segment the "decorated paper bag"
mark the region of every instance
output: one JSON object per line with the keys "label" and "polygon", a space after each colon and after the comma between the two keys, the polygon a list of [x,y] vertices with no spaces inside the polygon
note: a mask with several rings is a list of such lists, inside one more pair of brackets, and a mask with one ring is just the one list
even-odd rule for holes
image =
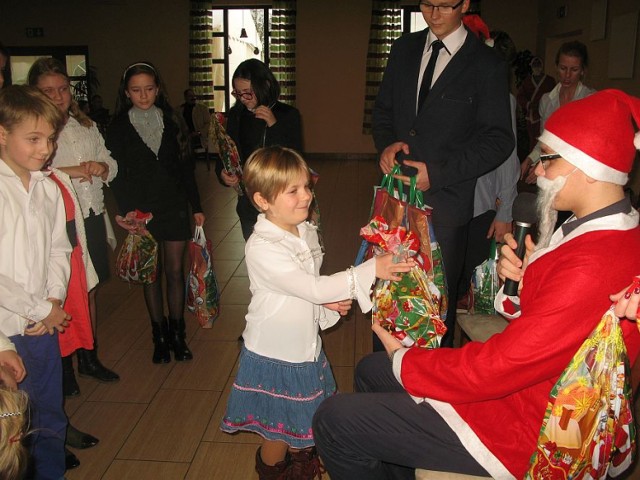
{"label": "decorated paper bag", "polygon": [[240,180],[239,184],[234,188],[239,195],[243,195],[242,168],[239,153],[236,144],[227,133],[222,124],[222,117],[217,116],[220,114],[213,113],[211,117],[211,121],[209,131],[209,142],[218,146],[219,155],[225,171],[230,174],[236,175]]}
{"label": "decorated paper bag", "polygon": [[193,240],[189,242],[190,268],[187,285],[187,307],[196,317],[202,328],[211,328],[219,313],[219,290],[213,266],[211,242],[205,238],[204,229],[200,226],[196,226]]}
{"label": "decorated paper bag", "polygon": [[138,234],[129,233],[125,239],[117,258],[116,263],[116,273],[119,278],[130,283],[139,284],[148,284],[156,282],[158,246],[156,241],[151,234],[145,230],[144,233]]}
{"label": "decorated paper bag", "polygon": [[495,314],[494,301],[499,288],[499,278],[497,272],[497,245],[495,239],[491,243],[489,258],[474,269],[471,280],[471,286],[473,295],[470,304],[470,313],[487,314]]}
{"label": "decorated paper bag", "polygon": [[552,389],[539,437],[537,449],[531,458],[530,467],[525,478],[539,480],[577,480],[606,479],[607,475],[616,476],[632,464],[635,453],[635,428],[627,353],[618,319],[610,308],[577,352]]}
{"label": "decorated paper bag", "polygon": [[[379,323],[406,346],[415,346],[427,348],[437,348],[446,330],[441,314],[444,295],[422,267],[416,265],[398,281],[378,280],[373,291],[373,307],[372,321]],[[361,229],[361,235],[368,241],[376,245],[377,253],[392,252],[401,262],[410,257],[418,258],[420,241],[417,234],[402,227],[390,228],[382,217],[375,217],[369,224]]]}

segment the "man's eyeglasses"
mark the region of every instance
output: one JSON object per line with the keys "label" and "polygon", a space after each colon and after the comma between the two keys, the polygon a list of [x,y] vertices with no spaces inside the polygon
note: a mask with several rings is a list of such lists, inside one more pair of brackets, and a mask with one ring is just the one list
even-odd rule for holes
{"label": "man's eyeglasses", "polygon": [[448,15],[452,14],[454,10],[461,6],[464,2],[464,0],[460,0],[458,3],[452,6],[448,5],[434,5],[430,3],[426,2],[419,2],[419,7],[427,13],[432,14],[436,10],[443,15]]}
{"label": "man's eyeglasses", "polygon": [[236,91],[235,90],[231,92],[231,95],[237,99],[241,98],[247,100],[251,100],[254,96],[255,95],[253,91],[246,92],[242,92]]}
{"label": "man's eyeglasses", "polygon": [[553,154],[541,154],[537,163],[540,162],[544,171],[548,167],[549,163],[550,160],[559,159],[557,158],[562,158],[562,155],[555,153]]}

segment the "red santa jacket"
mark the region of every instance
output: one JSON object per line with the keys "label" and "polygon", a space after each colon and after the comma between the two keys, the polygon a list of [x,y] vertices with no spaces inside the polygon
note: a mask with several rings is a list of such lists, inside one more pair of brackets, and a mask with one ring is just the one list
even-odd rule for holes
{"label": "red santa jacket", "polygon": [[[582,343],[597,325],[603,314],[611,304],[608,295],[623,289],[640,270],[640,230],[638,226],[638,213],[612,215],[586,223],[545,251],[540,251],[526,269],[521,296],[522,314],[501,333],[492,337],[486,343],[472,342],[459,349],[441,349],[435,350],[407,349],[394,362],[394,372],[401,365],[399,375],[406,390],[415,397],[423,398],[433,406],[457,434],[461,441],[479,463],[496,479],[523,478],[536,445],[550,390]],[[640,334],[635,322],[621,321],[630,360],[633,364],[640,350]]]}

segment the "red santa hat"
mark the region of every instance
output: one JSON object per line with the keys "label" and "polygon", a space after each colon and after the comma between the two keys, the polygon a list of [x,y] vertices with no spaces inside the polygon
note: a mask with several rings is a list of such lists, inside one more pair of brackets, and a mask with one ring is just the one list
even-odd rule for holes
{"label": "red santa hat", "polygon": [[462,20],[465,26],[481,40],[485,42],[488,46],[493,47],[493,39],[491,39],[489,28],[482,18],[478,15],[474,14],[467,14],[463,16]]}
{"label": "red santa hat", "polygon": [[539,140],[590,177],[596,180],[622,185],[626,185],[636,154],[636,149],[640,149],[640,134],[636,133],[635,125],[640,125],[640,99],[630,96],[619,90],[609,89],[595,93],[583,99],[566,104],[554,112],[547,121]]}

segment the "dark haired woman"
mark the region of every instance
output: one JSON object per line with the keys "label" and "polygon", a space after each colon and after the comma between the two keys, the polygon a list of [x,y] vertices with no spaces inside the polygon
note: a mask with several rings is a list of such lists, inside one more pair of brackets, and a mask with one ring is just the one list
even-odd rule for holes
{"label": "dark haired woman", "polygon": [[[238,100],[229,111],[227,123],[227,132],[237,145],[242,166],[255,150],[262,147],[278,145],[302,151],[302,139],[300,113],[296,108],[279,101],[280,87],[273,74],[264,63],[256,59],[243,61],[236,69],[232,79],[233,86],[232,95]],[[238,199],[236,210],[240,220],[243,236],[246,241],[253,231],[257,218],[258,212],[245,195],[240,195]],[[238,184],[238,178],[234,175],[229,175],[223,170],[222,163],[218,161],[216,171],[222,183],[232,187]]]}
{"label": "dark haired woman", "polygon": [[[185,324],[184,319],[185,287],[183,259],[186,242],[191,236],[189,206],[196,225],[202,225],[205,220],[195,179],[193,165],[185,151],[186,139],[180,127],[180,121],[168,103],[157,69],[148,62],[138,62],[127,67],[121,79],[114,118],[106,133],[106,144],[118,164],[119,172],[112,185],[121,215],[128,220],[136,209],[154,215],[146,227],[159,244],[157,281],[144,286],[144,296],[151,322],[154,342],[153,363],[168,363],[171,349],[176,361],[190,360],[193,356],[185,341]],[[169,318],[165,318],[161,275],[164,270]],[[117,217],[119,225],[133,232],[137,229],[135,223],[128,223],[121,217]]]}

